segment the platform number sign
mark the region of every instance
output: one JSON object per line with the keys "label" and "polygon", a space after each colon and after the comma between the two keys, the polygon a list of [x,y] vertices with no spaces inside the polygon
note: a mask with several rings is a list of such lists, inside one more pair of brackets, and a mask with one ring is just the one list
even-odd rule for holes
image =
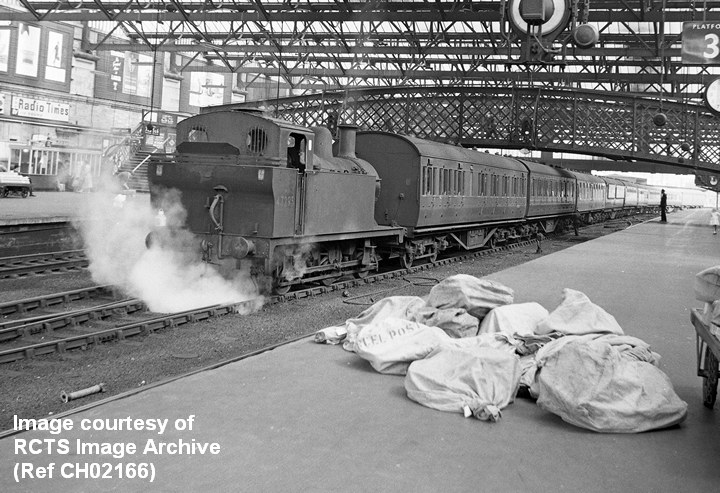
{"label": "platform number sign", "polygon": [[720,22],[705,22],[699,21],[695,22],[683,22],[682,47],[681,51],[683,64],[720,64]]}

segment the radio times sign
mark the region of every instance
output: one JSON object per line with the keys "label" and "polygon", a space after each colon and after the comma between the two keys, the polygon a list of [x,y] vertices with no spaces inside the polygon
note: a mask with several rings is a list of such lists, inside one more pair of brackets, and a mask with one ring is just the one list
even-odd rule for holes
{"label": "radio times sign", "polygon": [[682,47],[681,51],[683,64],[720,64],[720,22],[709,22],[698,21],[694,22],[683,22]]}
{"label": "radio times sign", "polygon": [[61,103],[38,99],[18,96],[12,96],[11,111],[11,115],[16,116],[32,118],[37,118],[65,122],[69,122],[70,105],[65,103]]}

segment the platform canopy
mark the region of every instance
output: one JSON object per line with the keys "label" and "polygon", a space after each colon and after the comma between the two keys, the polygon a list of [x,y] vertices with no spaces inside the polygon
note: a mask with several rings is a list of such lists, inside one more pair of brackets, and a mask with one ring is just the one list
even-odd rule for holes
{"label": "platform canopy", "polygon": [[[299,93],[340,88],[419,85],[516,86],[539,86],[586,89],[627,93],[649,93],[682,101],[701,102],[706,85],[720,74],[720,69],[713,59],[683,56],[683,24],[689,22],[707,23],[707,32],[720,36],[720,1],[637,0],[501,0],[477,1],[449,0],[425,1],[287,0],[282,1],[240,0],[4,0],[0,5],[0,20],[76,22],[108,34],[94,39],[85,39],[81,48],[91,52],[110,50],[163,53],[171,52],[184,54],[181,70],[246,74],[242,79],[249,85],[258,77],[279,78]],[[714,41],[702,38],[700,52],[714,49]]]}

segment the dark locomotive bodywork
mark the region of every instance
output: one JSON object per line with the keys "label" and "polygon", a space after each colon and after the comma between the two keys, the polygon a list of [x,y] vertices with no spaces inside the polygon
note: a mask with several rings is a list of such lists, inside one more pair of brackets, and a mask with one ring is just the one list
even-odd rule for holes
{"label": "dark locomotive bodywork", "polygon": [[175,238],[169,231],[184,225],[197,239],[197,255],[230,271],[246,269],[257,279],[270,279],[275,292],[283,293],[293,285],[316,280],[327,284],[344,274],[363,276],[377,267],[381,258],[399,258],[406,267],[419,258],[435,259],[440,251],[452,248],[468,250],[529,238],[581,221],[588,223],[659,204],[659,191],[652,187],[550,167],[535,162],[490,154],[387,132],[358,132],[354,127],[340,126],[334,154],[331,133],[325,128],[309,129],[258,113],[219,107],[183,121],[177,125],[178,148],[175,156],[152,159],[148,171],[154,207],[168,207],[164,192],[176,188],[187,217],[170,221],[169,228],[158,228],[151,241]]}
{"label": "dark locomotive bodywork", "polygon": [[180,200],[187,213],[185,227],[201,240],[202,254],[206,261],[228,265],[229,269],[248,268],[256,278],[271,277],[276,291],[281,292],[299,279],[328,282],[348,271],[362,274],[377,267],[378,261],[372,239],[382,238],[387,244],[400,243],[403,229],[378,226],[374,219],[374,204],[378,179],[373,167],[353,155],[354,128],[346,129],[340,157],[333,157],[330,151],[332,143],[329,131],[323,128],[314,131],[261,115],[237,111],[221,111],[201,114],[177,124],[178,152],[170,161],[156,159],[150,164],[148,174],[156,207],[161,207],[162,189],[177,189],[182,192]]}

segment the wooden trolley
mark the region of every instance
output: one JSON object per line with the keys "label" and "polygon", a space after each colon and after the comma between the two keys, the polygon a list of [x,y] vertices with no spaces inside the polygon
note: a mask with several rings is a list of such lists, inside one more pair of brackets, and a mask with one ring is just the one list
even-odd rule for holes
{"label": "wooden trolley", "polygon": [[717,394],[718,378],[720,371],[718,362],[720,359],[720,339],[711,333],[711,324],[707,322],[701,310],[697,309],[693,309],[691,313],[691,320],[696,331],[697,375],[703,377],[703,402],[706,407],[712,409],[715,403]]}

